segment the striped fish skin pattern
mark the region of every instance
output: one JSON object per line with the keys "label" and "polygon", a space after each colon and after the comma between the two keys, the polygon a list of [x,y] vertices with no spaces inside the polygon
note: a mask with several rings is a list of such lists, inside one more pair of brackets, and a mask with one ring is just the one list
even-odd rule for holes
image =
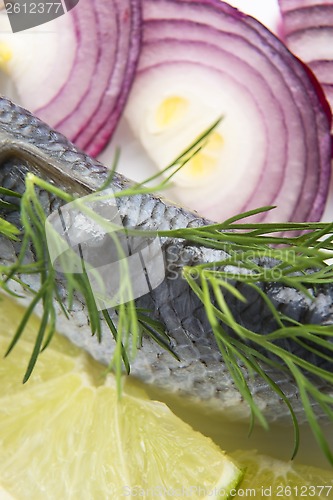
{"label": "striped fish skin pattern", "polygon": [[[182,266],[224,260],[224,252],[194,245],[187,241],[162,237],[161,242],[165,265],[165,279],[158,287],[136,301],[138,307],[149,309],[151,317],[162,322],[169,336],[173,350],[178,354],[178,361],[148,336],[144,337],[137,355],[130,365],[132,375],[147,383],[191,399],[202,401],[209,407],[224,411],[226,415],[239,419],[248,418],[249,408],[237,389],[228,369],[224,364],[202,304],[182,277]],[[4,98],[0,98],[0,185],[23,193],[26,173],[32,172],[67,191],[80,196],[86,195],[103,185],[109,175],[107,168],[78,149],[63,136],[52,129],[24,109]],[[154,230],[160,230],[202,226],[209,222],[195,214],[151,194],[138,194],[130,197],[124,196],[117,199],[118,208],[124,227]],[[328,285],[312,290],[313,300],[303,296],[299,291],[274,283],[259,284],[279,311],[300,322],[331,325],[333,321],[333,285]],[[57,327],[60,332],[104,364],[109,364],[114,347],[114,342],[106,324],[102,321],[102,343],[91,335],[85,305],[76,297],[68,320],[57,307]],[[247,298],[247,302],[243,303],[227,295],[228,305],[239,323],[263,335],[274,330],[276,325],[263,299],[250,287],[236,281],[234,283]],[[289,422],[289,412],[285,404],[259,375],[254,374],[247,382],[255,400],[269,421]],[[263,366],[264,370],[280,387],[289,398],[300,421],[305,419],[296,384],[286,372],[277,372],[268,366]],[[333,364],[319,358],[290,339],[285,339],[281,345],[302,357],[331,370]],[[19,249],[19,244],[0,238],[0,261],[4,263],[14,262]],[[61,200],[41,190],[39,196],[46,214],[50,214],[62,205]],[[116,173],[111,184],[114,191],[122,190],[132,185],[131,181]],[[19,211],[0,214],[19,226]],[[34,275],[24,276],[25,281],[35,290],[38,286],[38,277]],[[332,393],[331,386],[319,379],[316,383],[320,390],[328,394]],[[60,294],[65,301],[66,290],[60,276],[58,282]],[[26,259],[34,259],[33,249],[30,249]],[[268,258],[262,265],[271,265]],[[116,320],[115,312],[110,311],[111,316]],[[315,409],[321,417],[320,409]]]}

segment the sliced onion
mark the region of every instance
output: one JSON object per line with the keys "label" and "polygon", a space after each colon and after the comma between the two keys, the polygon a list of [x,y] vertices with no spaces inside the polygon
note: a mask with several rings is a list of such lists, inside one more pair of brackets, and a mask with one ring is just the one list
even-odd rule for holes
{"label": "sliced onion", "polygon": [[322,85],[328,101],[333,109],[332,87],[333,83],[333,0],[328,1],[322,0],[290,0],[279,0],[282,12],[283,26],[283,30],[286,42],[289,48],[299,57],[308,64]]}
{"label": "sliced onion", "polygon": [[279,2],[280,7],[283,12],[300,8],[318,5],[332,5],[333,1],[331,0],[278,0]]}
{"label": "sliced onion", "polygon": [[[140,41],[141,13],[140,0],[80,0],[79,4],[65,15],[37,28],[20,33],[0,35],[0,53],[1,44],[11,51],[11,57],[5,67],[16,85],[19,101],[46,122],[63,133],[70,139],[95,157],[107,143],[117,124],[125,103],[134,76],[139,53]],[[7,22],[4,15],[0,22]]]}
{"label": "sliced onion", "polygon": [[257,19],[276,35],[280,34],[281,22],[281,15],[279,5],[277,0],[227,0],[227,3],[231,5],[241,11]]}
{"label": "sliced onion", "polygon": [[266,215],[266,220],[318,220],[322,214],[327,195],[331,153],[330,120],[321,88],[304,65],[289,52],[282,43],[258,22],[218,0],[144,0],[144,39],[136,78],[125,113],[131,127],[159,168],[163,168],[182,151],[220,115],[223,119],[210,143],[198,154],[194,163],[175,175],[174,181],[177,185],[172,194],[179,201],[213,220],[221,220],[238,212],[266,205],[277,205],[277,209]]}

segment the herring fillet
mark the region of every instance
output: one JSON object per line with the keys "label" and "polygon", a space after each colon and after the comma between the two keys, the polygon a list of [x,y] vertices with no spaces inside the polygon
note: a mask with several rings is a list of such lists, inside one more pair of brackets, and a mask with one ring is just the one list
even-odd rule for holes
{"label": "herring fillet", "polygon": [[[162,245],[166,270],[166,278],[154,291],[136,301],[138,306],[151,310],[151,315],[163,323],[171,339],[172,346],[181,360],[179,362],[149,337],[144,337],[142,346],[131,365],[131,374],[145,382],[187,397],[202,400],[236,418],[248,418],[249,409],[237,389],[228,370],[221,360],[221,356],[202,304],[181,276],[182,266],[220,260],[225,256],[223,252],[197,246],[182,240],[164,238]],[[103,184],[109,174],[107,168],[78,149],[63,136],[53,130],[27,111],[4,98],[0,98],[0,185],[19,192],[24,191],[24,179],[27,172],[32,172],[66,190],[81,196],[88,194]],[[124,227],[161,230],[204,225],[207,221],[156,196],[139,194],[131,197],[120,197],[117,202]],[[333,285],[329,284],[312,292],[314,297],[312,302],[297,291],[274,283],[261,285],[278,310],[298,321],[319,324],[333,324]],[[84,304],[76,299],[68,321],[58,307],[57,329],[73,342],[86,350],[95,358],[105,364],[109,363],[114,347],[114,342],[106,324],[102,323],[102,341],[99,345],[96,337],[92,337]],[[237,320],[246,327],[263,334],[274,330],[274,322],[262,298],[245,285],[239,284],[239,289],[249,300],[243,304],[229,297],[229,305]],[[255,400],[268,420],[281,422],[289,419],[289,412],[285,404],[258,374],[254,374],[248,383]],[[269,366],[263,368],[274,379],[289,398],[300,421],[305,419],[296,384],[286,372],[275,373]],[[14,261],[19,250],[16,244],[1,237],[0,242],[0,261],[7,263]],[[59,207],[61,202],[48,193],[40,192],[39,196],[47,215]],[[112,184],[113,190],[120,190],[130,186],[132,182],[116,173]],[[306,359],[313,356],[309,351],[303,350],[290,340],[286,339],[284,345]],[[3,215],[11,222],[19,224],[19,211]],[[325,382],[318,380],[318,388],[329,395],[333,389]],[[38,285],[38,279],[32,275],[24,278],[35,289]],[[60,292],[64,299],[67,292],[59,281]],[[321,361],[323,367],[332,370],[332,363]]]}

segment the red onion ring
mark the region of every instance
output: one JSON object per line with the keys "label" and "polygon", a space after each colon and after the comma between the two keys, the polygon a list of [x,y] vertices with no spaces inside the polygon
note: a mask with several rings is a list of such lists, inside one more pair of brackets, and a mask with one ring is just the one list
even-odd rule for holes
{"label": "red onion ring", "polygon": [[318,79],[322,86],[328,101],[333,110],[333,18],[333,0],[279,0],[283,23],[283,30],[286,43],[290,50],[307,63]]}
{"label": "red onion ring", "polygon": [[[219,0],[144,0],[144,39],[137,74],[126,111],[129,122],[135,132],[140,134],[144,125],[141,104],[143,95],[158,92],[164,79],[165,85],[164,93],[175,80],[191,75],[193,86],[200,77],[207,83],[211,77],[223,94],[224,89],[233,89],[231,93],[236,108],[238,99],[244,108],[242,120],[247,121],[247,114],[253,118],[253,126],[248,122],[246,133],[256,147],[248,148],[249,159],[244,160],[243,140],[244,134],[235,137],[239,142],[239,150],[230,169],[230,176],[227,183],[217,184],[217,179],[212,179],[209,186],[187,189],[183,187],[178,197],[181,202],[189,204],[195,197],[196,201],[195,207],[200,213],[214,220],[220,220],[239,211],[247,210],[266,205],[277,205],[276,209],[265,216],[265,220],[318,220],[324,210],[330,175],[331,143],[330,131],[331,119],[321,88],[303,64],[289,52],[283,44],[256,20],[245,15]],[[242,176],[235,181],[238,162],[247,162]],[[263,145],[260,151],[257,146],[258,134]],[[228,190],[227,185],[229,180],[233,188]],[[224,116],[227,127],[229,116]],[[212,93],[212,89],[207,88],[207,94]]]}
{"label": "red onion ring", "polygon": [[92,156],[96,156],[108,142],[121,116],[135,73],[140,50],[141,38],[141,0],[80,0],[79,4],[64,15],[42,27],[36,28],[29,37],[25,34],[7,35],[3,30],[0,35],[13,54],[9,63],[9,72],[17,86],[17,91],[19,102],[54,128],[61,132]]}
{"label": "red onion ring", "polygon": [[278,0],[279,2],[280,7],[283,12],[287,12],[287,11],[305,7],[303,8],[317,5],[332,5],[333,1],[331,0]]}

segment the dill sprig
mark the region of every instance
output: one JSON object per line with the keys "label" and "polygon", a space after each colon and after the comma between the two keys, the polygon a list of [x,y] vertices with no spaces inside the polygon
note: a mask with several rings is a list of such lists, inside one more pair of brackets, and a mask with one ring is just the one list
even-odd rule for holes
{"label": "dill sprig", "polygon": [[[313,378],[320,379],[333,386],[333,374],[301,358],[277,344],[279,340],[291,338],[301,346],[329,362],[333,360],[332,326],[301,324],[279,312],[260,286],[263,283],[276,283],[297,289],[311,301],[312,296],[309,290],[333,282],[333,264],[329,263],[333,248],[332,223],[250,223],[245,218],[273,209],[273,207],[264,207],[231,218],[221,223],[199,227],[162,231],[136,231],[141,235],[174,238],[205,247],[223,250],[227,256],[221,261],[183,267],[183,277],[203,304],[223,360],[230,372],[239,391],[251,409],[251,427],[256,419],[266,428],[268,423],[255,401],[248,383],[253,373],[257,373],[288,406],[295,431],[294,456],[299,446],[298,422],[291,403],[278,385],[264,370],[265,365],[288,374],[296,382],[307,419],[318,443],[329,460],[333,465],[333,456],[311,404],[316,401],[329,420],[333,422],[333,397],[318,390]],[[11,294],[10,281],[16,281],[24,291],[32,293],[32,299],[7,350],[8,355],[19,340],[30,317],[39,303],[42,307],[41,320],[32,354],[24,378],[27,382],[37,361],[39,353],[49,345],[56,328],[56,301],[68,317],[76,294],[82,297],[86,306],[91,332],[101,339],[102,321],[106,323],[116,343],[109,368],[115,371],[119,393],[123,372],[128,373],[143,334],[148,335],[178,360],[177,352],[173,351],[163,325],[150,317],[149,312],[136,307],[135,301],[131,300],[116,307],[117,322],[107,309],[99,311],[86,274],[64,273],[67,301],[65,305],[60,295],[57,274],[48,255],[45,227],[46,216],[36,190],[44,190],[66,203],[75,201],[81,210],[89,210],[80,200],[29,172],[26,177],[24,194],[19,194],[0,187],[1,212],[17,211],[17,206],[5,198],[19,197],[22,232],[4,219],[0,219],[0,236],[20,243],[20,250],[15,263],[0,266],[2,288]],[[235,280],[248,286],[261,296],[276,323],[275,330],[265,335],[253,331],[238,322],[228,304],[228,296],[241,303],[247,300],[237,287]],[[203,147],[209,134],[216,126],[218,121],[162,172],[163,178],[158,184],[148,185],[160,177],[161,173],[154,175],[145,182],[115,193],[115,197],[135,195],[139,193],[153,193],[167,187],[174,174]],[[25,276],[35,273],[39,278],[39,288],[34,290],[25,283]],[[111,184],[116,166],[116,160],[109,177],[97,194]],[[27,264],[25,257],[28,249],[33,249],[34,261]],[[96,221],[108,228],[111,224],[95,215]],[[262,265],[269,258],[270,266]]]}
{"label": "dill sprig", "polygon": [[[333,362],[332,325],[302,324],[286,316],[277,310],[267,294],[259,287],[259,283],[277,283],[300,291],[307,299],[314,300],[309,290],[333,282],[333,264],[328,263],[333,251],[332,237],[333,223],[240,223],[239,220],[273,208],[263,208],[239,215],[222,223],[185,231],[180,234],[178,230],[173,232],[172,237],[181,237],[200,245],[225,251],[228,256],[222,261],[183,267],[183,274],[189,285],[203,303],[223,359],[244,399],[249,403],[253,421],[255,417],[267,428],[267,422],[254,400],[247,383],[250,374],[255,372],[261,376],[288,406],[295,429],[294,457],[299,445],[299,434],[298,423],[291,403],[274,381],[264,372],[263,365],[273,367],[277,372],[286,371],[296,383],[307,419],[318,443],[331,463],[333,463],[333,455],[313,408],[313,402],[317,403],[329,420],[333,422],[333,391],[329,394],[319,390],[315,382],[319,379],[333,388],[333,373],[303,359],[277,344],[278,340],[291,339],[308,351],[328,362]],[[273,332],[263,335],[245,328],[233,315],[225,297],[230,294],[242,303],[247,301],[234,284],[235,280],[252,288],[265,302],[277,326]],[[269,258],[270,267],[264,266],[263,259]]]}
{"label": "dill sprig", "polygon": [[[20,198],[20,221],[23,228],[20,251],[16,263],[9,265],[0,265],[1,280],[0,287],[8,293],[17,296],[8,285],[13,280],[34,295],[5,354],[7,356],[18,342],[31,316],[38,304],[42,304],[42,314],[34,348],[23,380],[24,384],[29,378],[40,354],[49,344],[56,330],[56,315],[55,300],[68,318],[75,293],[82,297],[85,303],[92,334],[101,339],[101,319],[105,320],[116,343],[115,349],[109,366],[116,374],[118,392],[121,393],[121,379],[124,369],[129,375],[130,369],[129,359],[135,356],[140,337],[143,332],[150,336],[174,356],[178,359],[177,355],[173,350],[163,326],[153,321],[145,314],[137,312],[134,301],[130,300],[116,307],[117,325],[113,322],[108,310],[99,311],[86,273],[64,273],[64,277],[67,294],[67,307],[60,296],[56,273],[50,258],[45,227],[47,217],[39,199],[36,188],[53,195],[65,203],[75,202],[78,209],[89,215],[106,230],[110,230],[114,238],[114,243],[121,255],[121,248],[113,225],[95,213],[80,199],[29,172],[25,179],[25,192],[21,194],[0,186],[0,208],[5,212],[17,210],[17,206],[5,199],[10,197]],[[215,129],[220,121],[219,119],[186,150],[162,172],[166,177],[157,185],[149,188],[145,185],[160,177],[161,173],[154,175],[142,183],[120,192],[113,193],[114,197],[148,193],[163,189],[167,186],[175,173],[181,168],[203,147],[211,131]],[[15,225],[0,217],[0,235],[18,241],[21,232]],[[101,199],[100,192],[107,189],[112,182],[119,157],[118,149],[108,177],[99,190],[89,196],[91,202],[96,194]],[[32,289],[20,278],[30,274],[38,274],[40,281],[38,290]],[[35,254],[35,262],[26,264],[25,259],[28,248]],[[124,268],[122,277],[127,285],[127,292],[130,292],[131,285],[128,279],[128,274]],[[60,243],[58,234],[51,243]],[[121,259],[125,266],[127,259]],[[124,229],[119,227],[119,232]]]}

